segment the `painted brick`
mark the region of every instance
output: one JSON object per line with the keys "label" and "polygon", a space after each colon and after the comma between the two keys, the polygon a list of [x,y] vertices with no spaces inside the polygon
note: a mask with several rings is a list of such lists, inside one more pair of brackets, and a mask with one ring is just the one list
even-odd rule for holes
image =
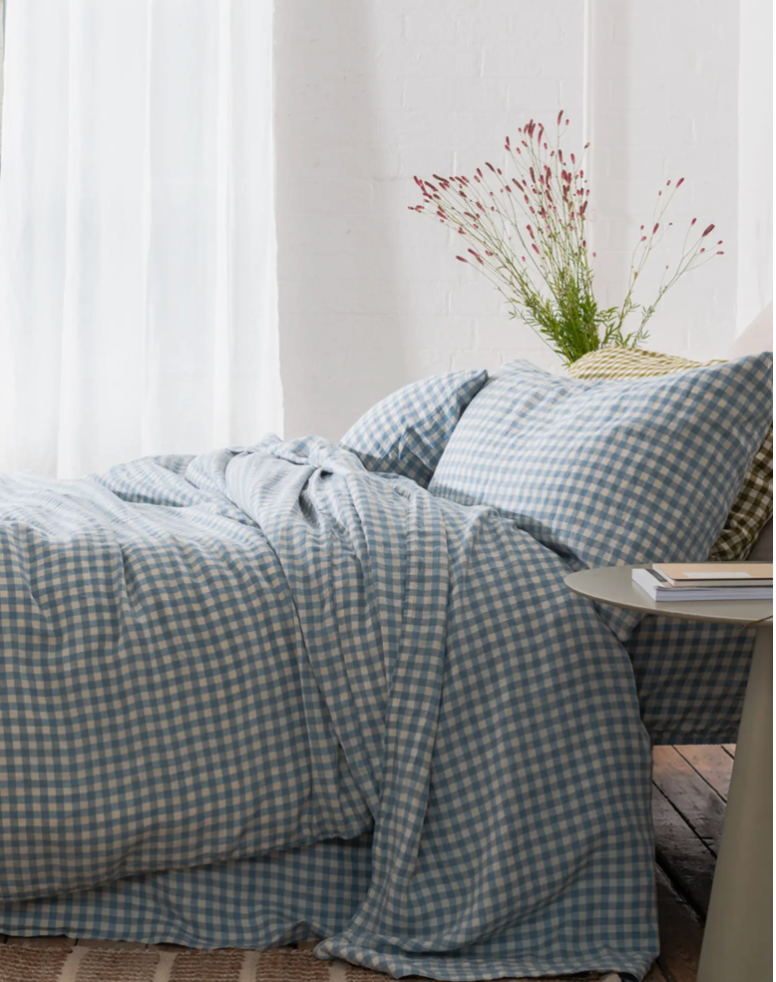
{"label": "painted brick", "polygon": [[[276,7],[278,237],[281,345],[288,436],[314,431],[337,438],[374,399],[424,374],[461,367],[491,367],[520,356],[557,371],[560,362],[525,324],[512,320],[496,292],[455,259],[455,237],[406,210],[417,199],[413,174],[468,173],[487,159],[498,161],[505,133],[512,134],[530,116],[550,122],[561,107],[573,122],[569,138],[580,148],[584,99],[583,12],[592,11],[592,70],[589,82],[592,187],[590,235],[597,252],[596,277],[601,303],[620,303],[639,224],[651,215],[657,190],[668,177],[685,176],[686,184],[671,216],[679,230],[694,216],[715,222],[731,254],[690,275],[667,296],[652,323],[649,347],[703,357],[723,354],[736,332],[738,203],[737,191],[738,35],[739,3],[717,0],[653,0],[648,4],[622,4],[620,0],[548,0],[536,5],[506,0],[366,0],[362,2],[297,0]],[[671,253],[653,255],[656,275]]]}

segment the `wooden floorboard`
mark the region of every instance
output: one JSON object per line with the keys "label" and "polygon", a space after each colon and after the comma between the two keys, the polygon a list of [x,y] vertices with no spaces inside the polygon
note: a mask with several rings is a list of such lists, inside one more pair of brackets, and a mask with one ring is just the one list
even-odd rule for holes
{"label": "wooden floorboard", "polygon": [[705,919],[708,908],[716,854],[735,755],[735,745],[718,746],[693,746],[655,747],[653,751],[653,816],[656,844],[658,901],[661,953],[655,967],[662,975],[648,976],[646,982],[695,982]]}
{"label": "wooden floorboard", "polygon": [[657,875],[658,912],[661,947],[658,964],[668,982],[696,982],[697,971],[702,939],[702,924],[699,916],[686,901],[682,899],[664,872],[658,867]]}
{"label": "wooden floorboard", "polygon": [[715,854],[724,814],[724,800],[684,758],[675,747],[661,746],[653,749],[653,781],[682,816],[688,825]]}
{"label": "wooden floorboard", "polygon": [[661,969],[657,962],[653,964],[653,965],[646,977],[645,976],[644,982],[669,982],[669,981]]}
{"label": "wooden floorboard", "polygon": [[670,801],[658,787],[654,787],[652,805],[655,836],[656,858],[659,866],[674,884],[677,892],[690,902],[694,909],[701,915],[708,909],[713,873],[714,855],[706,844],[686,822]]}
{"label": "wooden floorboard", "polygon": [[669,982],[668,978],[663,972],[659,964],[655,962],[648,973],[645,977],[644,982]]}
{"label": "wooden floorboard", "polygon": [[733,759],[722,746],[707,745],[705,746],[676,746],[676,750],[717,793],[726,801],[729,789],[733,765]]}

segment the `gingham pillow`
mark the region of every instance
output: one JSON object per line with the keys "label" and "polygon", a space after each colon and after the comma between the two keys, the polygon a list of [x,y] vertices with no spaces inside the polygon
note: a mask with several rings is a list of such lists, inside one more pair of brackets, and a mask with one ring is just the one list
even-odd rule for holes
{"label": "gingham pillow", "polygon": [[[757,451],[737,497],[726,520],[724,528],[712,547],[708,558],[713,561],[733,561],[745,559],[773,513],[773,427],[771,426],[761,446]],[[567,371],[571,377],[586,380],[616,380],[651,377],[688,370],[721,362],[695,362],[679,357],[637,349],[609,348],[589,353],[571,365]]]}
{"label": "gingham pillow", "polygon": [[424,488],[428,486],[440,458],[464,410],[488,379],[488,372],[469,370],[436,375],[411,384],[390,395],[367,411],[345,434],[339,443],[357,454],[366,468],[371,471],[392,473],[411,478]]}
{"label": "gingham pillow", "polygon": [[514,515],[520,527],[578,567],[656,561],[705,560],[771,421],[771,354],[764,353],[717,365],[654,378],[602,383],[552,376],[523,361],[512,364],[477,395],[454,432],[430,483],[432,493],[468,504],[487,503]]}

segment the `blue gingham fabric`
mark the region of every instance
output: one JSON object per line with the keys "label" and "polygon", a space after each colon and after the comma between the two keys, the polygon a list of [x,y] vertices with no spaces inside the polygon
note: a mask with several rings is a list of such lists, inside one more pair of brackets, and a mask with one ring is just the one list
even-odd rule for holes
{"label": "blue gingham fabric", "polygon": [[643,722],[654,744],[715,744],[736,742],[750,665],[754,649],[755,629],[740,626],[686,621],[650,616],[644,618],[627,640],[626,646],[632,661]]}
{"label": "blue gingham fabric", "polygon": [[357,454],[366,468],[377,473],[393,473],[410,478],[424,488],[428,486],[440,458],[462,414],[471,400],[488,380],[487,370],[474,371],[457,371],[430,377],[408,385],[385,398],[372,407],[350,428],[341,441],[341,445]]}
{"label": "blue gingham fabric", "polygon": [[565,588],[569,564],[496,509],[462,506],[433,496],[406,478],[368,473],[353,454],[317,439],[284,443],[271,438],[257,447],[188,458],[145,459],[88,479],[64,482],[25,476],[0,478],[0,931],[16,934],[56,933],[204,946],[265,946],[314,933],[325,937],[316,951],[390,973],[464,980],[609,969],[639,980],[657,952],[650,810],[650,755],[627,653],[590,604]]}
{"label": "blue gingham fabric", "polygon": [[[662,561],[705,561],[772,420],[772,353],[763,353],[716,365],[660,377],[619,381],[584,381],[551,375],[526,362],[510,362],[477,394],[452,435],[428,487],[432,494],[465,504],[490,504],[515,517],[522,528],[577,568]],[[638,614],[609,608],[601,611],[623,640],[640,619]]]}

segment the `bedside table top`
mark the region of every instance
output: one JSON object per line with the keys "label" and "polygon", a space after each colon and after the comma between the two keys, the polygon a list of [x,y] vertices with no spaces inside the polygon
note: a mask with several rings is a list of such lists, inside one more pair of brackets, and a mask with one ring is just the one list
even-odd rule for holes
{"label": "bedside table top", "polygon": [[632,582],[631,575],[634,566],[613,566],[580,571],[565,577],[566,584],[573,592],[592,600],[649,614],[672,617],[680,619],[746,625],[773,616],[773,601],[752,600],[694,601],[671,602],[654,601],[642,590]]}

